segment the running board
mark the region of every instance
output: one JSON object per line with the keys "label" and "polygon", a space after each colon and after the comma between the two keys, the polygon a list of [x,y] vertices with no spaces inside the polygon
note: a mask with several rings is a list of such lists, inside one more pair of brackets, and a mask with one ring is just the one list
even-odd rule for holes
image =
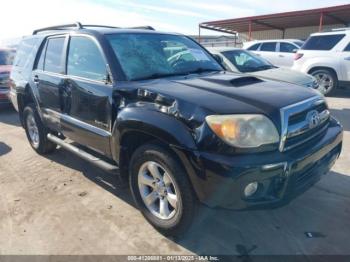
{"label": "running board", "polygon": [[106,171],[111,172],[115,172],[119,170],[119,166],[113,165],[101,159],[96,157],[77,147],[71,144],[66,142],[58,137],[51,134],[47,134],[47,138],[52,142],[58,145],[74,154],[100,168]]}

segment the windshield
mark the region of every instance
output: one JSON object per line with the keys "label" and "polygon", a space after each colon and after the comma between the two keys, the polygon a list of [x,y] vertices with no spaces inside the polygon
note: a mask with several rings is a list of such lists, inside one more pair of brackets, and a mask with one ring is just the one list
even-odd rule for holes
{"label": "windshield", "polygon": [[206,51],[193,41],[184,36],[164,34],[130,33],[118,34],[108,35],[107,37],[115,53],[128,80],[140,80],[179,75],[184,75],[194,73],[198,73],[224,70]]}
{"label": "windshield", "polygon": [[256,55],[246,51],[242,50],[233,50],[229,51],[225,51],[221,53],[237,68],[237,70],[243,73],[260,71],[270,69],[275,67],[267,61],[260,57],[256,56]]}
{"label": "windshield", "polygon": [[13,51],[0,51],[0,65],[12,65],[14,57],[15,52]]}

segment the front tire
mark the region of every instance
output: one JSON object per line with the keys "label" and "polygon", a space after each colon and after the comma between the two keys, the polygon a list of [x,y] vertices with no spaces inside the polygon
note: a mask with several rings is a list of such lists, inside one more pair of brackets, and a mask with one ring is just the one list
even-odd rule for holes
{"label": "front tire", "polygon": [[169,151],[160,146],[150,144],[141,147],[134,152],[130,164],[130,185],[133,197],[143,216],[159,231],[165,235],[178,236],[183,234],[189,227],[195,214],[196,204],[195,196],[186,173],[182,167]]}
{"label": "front tire", "polygon": [[318,89],[324,96],[331,95],[335,91],[338,86],[338,79],[336,75],[333,71],[326,69],[319,69],[314,71],[313,72],[312,70],[311,75],[315,77],[318,82],[319,86]]}
{"label": "front tire", "polygon": [[35,151],[40,154],[47,154],[52,152],[56,149],[57,145],[48,140],[47,137],[48,132],[46,127],[43,124],[35,108],[34,103],[26,106],[23,112],[23,120],[24,126],[28,140],[30,144]]}

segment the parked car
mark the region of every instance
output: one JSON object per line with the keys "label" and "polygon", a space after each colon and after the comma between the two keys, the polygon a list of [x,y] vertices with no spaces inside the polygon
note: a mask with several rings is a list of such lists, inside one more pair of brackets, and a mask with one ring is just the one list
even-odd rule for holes
{"label": "parked car", "polygon": [[9,78],[13,60],[15,54],[15,50],[13,49],[3,48],[1,49],[0,50],[0,106],[8,105],[10,104],[10,100],[8,99],[9,85]]}
{"label": "parked car", "polygon": [[344,86],[350,86],[350,28],[345,29],[340,29],[329,32],[315,33],[310,36],[300,50],[296,53],[293,69],[302,72],[311,74],[318,80],[320,88],[326,96],[327,95],[333,93],[339,85]]}
{"label": "parked car", "polygon": [[244,43],[244,49],[251,51],[260,56],[264,58],[270,62],[274,65],[281,67],[289,67],[293,66],[294,55],[298,49],[302,46],[304,42],[300,40],[296,39],[281,39],[277,40],[258,40]]}
{"label": "parked car", "polygon": [[[285,204],[315,183],[323,174],[327,173],[341,152],[342,142],[342,126],[331,116],[323,96],[313,89],[228,72],[216,61],[212,55],[189,37],[177,34],[161,33],[151,29],[126,29],[98,26],[85,26],[78,24],[36,30],[33,35],[22,39],[11,75],[11,99],[18,112],[29,142],[33,149],[40,154],[47,154],[56,150],[57,145],[108,171],[121,181],[128,181],[135,202],[146,219],[159,231],[168,235],[178,235],[185,232],[193,220],[198,201],[212,207],[223,207],[235,209],[260,208]],[[175,54],[164,51],[179,46],[191,52],[191,59],[169,59]]]}
{"label": "parked car", "polygon": [[233,72],[242,73],[258,77],[261,77],[269,79],[274,80],[296,84],[316,89],[318,88],[318,83],[316,79],[310,75],[286,68],[276,67],[266,60],[248,51],[241,49],[229,47],[219,47],[217,48],[207,48],[212,54],[220,56],[222,60],[222,65],[228,70]]}

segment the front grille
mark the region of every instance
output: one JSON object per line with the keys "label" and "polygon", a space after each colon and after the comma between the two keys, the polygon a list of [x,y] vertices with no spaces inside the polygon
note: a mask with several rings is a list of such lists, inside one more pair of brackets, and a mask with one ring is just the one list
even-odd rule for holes
{"label": "front grille", "polygon": [[282,125],[282,135],[280,147],[280,151],[286,151],[297,147],[307,142],[311,141],[320,137],[324,135],[327,129],[329,124],[330,114],[324,99],[319,97],[315,97],[305,101],[289,106],[285,108],[281,109]]}
{"label": "front grille", "polygon": [[294,114],[289,117],[288,125],[292,125],[305,120],[308,112],[311,110],[316,110],[320,113],[321,113],[325,110],[327,110],[327,107],[325,103],[321,103],[323,104],[316,105],[309,109],[303,111],[299,113]]}

